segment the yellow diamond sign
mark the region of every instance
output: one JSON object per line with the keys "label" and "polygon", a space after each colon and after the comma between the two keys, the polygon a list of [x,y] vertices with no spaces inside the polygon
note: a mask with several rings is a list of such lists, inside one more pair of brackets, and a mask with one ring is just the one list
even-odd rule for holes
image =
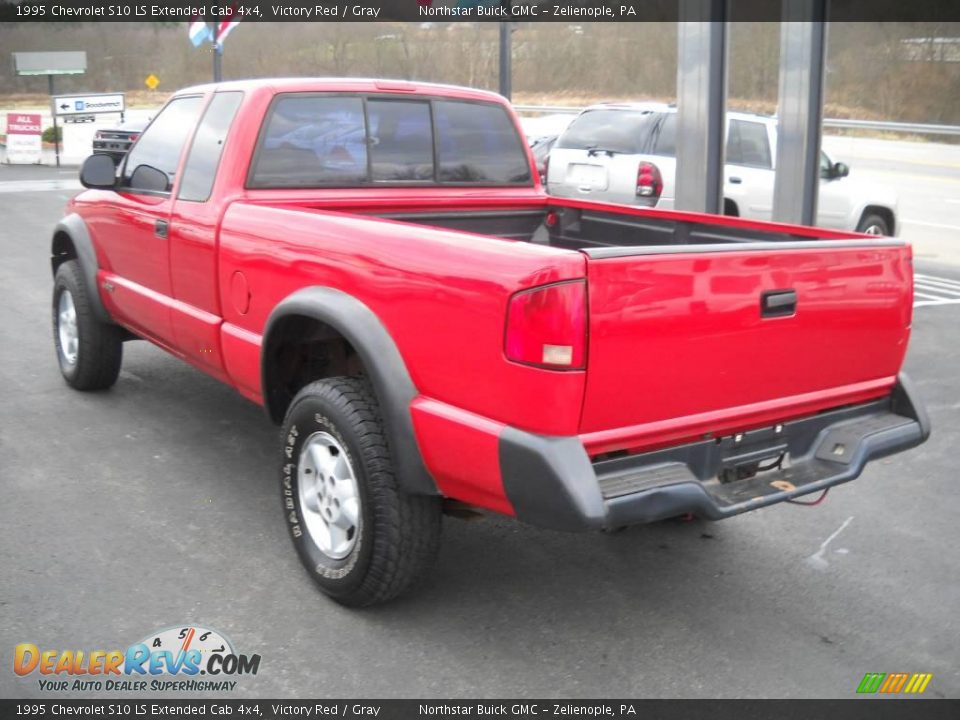
{"label": "yellow diamond sign", "polygon": [[145,78],[144,82],[147,87],[151,90],[155,90],[159,84],[160,80],[156,75],[151,74]]}

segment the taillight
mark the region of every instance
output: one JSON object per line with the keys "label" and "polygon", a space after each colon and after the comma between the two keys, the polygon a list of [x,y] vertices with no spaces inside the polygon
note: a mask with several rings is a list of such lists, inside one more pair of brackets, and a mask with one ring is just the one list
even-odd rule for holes
{"label": "taillight", "polygon": [[139,135],[140,134],[131,134],[129,137],[129,141],[132,143],[136,141],[138,139]]}
{"label": "taillight", "polygon": [[636,184],[636,196],[655,199],[660,197],[663,187],[662,176],[657,166],[648,162],[642,162],[639,164]]}
{"label": "taillight", "polygon": [[520,292],[512,297],[508,306],[505,348],[507,358],[516,362],[552,369],[581,369],[585,368],[587,320],[585,279],[549,285]]}
{"label": "taillight", "polygon": [[101,131],[97,131],[95,134],[95,139],[98,140],[104,139]]}

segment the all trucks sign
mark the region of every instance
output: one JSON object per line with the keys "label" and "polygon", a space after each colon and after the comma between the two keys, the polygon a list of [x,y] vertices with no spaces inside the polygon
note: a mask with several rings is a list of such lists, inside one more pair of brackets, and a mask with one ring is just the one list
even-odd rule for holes
{"label": "all trucks sign", "polygon": [[7,113],[6,162],[13,164],[35,164],[40,162],[42,157],[42,146],[41,141],[42,131],[41,114],[13,113]]}

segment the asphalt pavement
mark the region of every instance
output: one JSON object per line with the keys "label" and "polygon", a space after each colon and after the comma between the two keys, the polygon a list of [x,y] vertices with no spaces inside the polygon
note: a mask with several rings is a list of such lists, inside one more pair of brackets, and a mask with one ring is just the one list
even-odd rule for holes
{"label": "asphalt pavement", "polygon": [[[59,376],[51,337],[49,235],[69,196],[70,170],[0,168],[0,182],[34,180],[49,184],[0,194],[0,624],[0,697],[41,697],[36,677],[19,678],[10,671],[14,644],[30,641],[44,648],[121,649],[158,629],[189,623],[215,628],[231,638],[238,652],[263,656],[258,675],[242,678],[231,696],[364,697],[851,697],[866,672],[933,672],[927,696],[960,698],[960,549],[960,496],[955,453],[960,446],[959,303],[918,306],[907,366],[932,417],[934,432],[926,446],[871,464],[860,479],[837,488],[816,509],[782,505],[716,523],[671,521],[611,534],[569,534],[539,530],[496,516],[473,522],[445,518],[443,548],[436,568],[419,590],[387,606],[360,611],[344,610],[321,595],[301,568],[286,534],[277,493],[278,436],[260,409],[229,389],[146,343],[127,343],[121,380],[108,392],[83,394],[68,389]],[[917,272],[945,282],[960,282],[960,268],[917,260]]]}

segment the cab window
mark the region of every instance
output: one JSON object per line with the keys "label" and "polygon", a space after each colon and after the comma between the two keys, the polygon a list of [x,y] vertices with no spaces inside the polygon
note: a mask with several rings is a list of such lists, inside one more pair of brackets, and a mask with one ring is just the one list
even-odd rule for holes
{"label": "cab window", "polygon": [[768,169],[772,168],[770,143],[766,127],[763,123],[735,119],[730,121],[726,149],[726,163]]}
{"label": "cab window", "polygon": [[203,100],[200,96],[174,98],[164,107],[147,128],[127,156],[121,178],[121,185],[133,191],[169,192],[174,182],[177,169],[183,147],[196,124]]}
{"label": "cab window", "polygon": [[215,94],[208,107],[194,137],[184,169],[182,178],[178,191],[178,199],[190,201],[204,202],[209,198],[222,154],[226,137],[244,95],[240,92],[222,92]]}

